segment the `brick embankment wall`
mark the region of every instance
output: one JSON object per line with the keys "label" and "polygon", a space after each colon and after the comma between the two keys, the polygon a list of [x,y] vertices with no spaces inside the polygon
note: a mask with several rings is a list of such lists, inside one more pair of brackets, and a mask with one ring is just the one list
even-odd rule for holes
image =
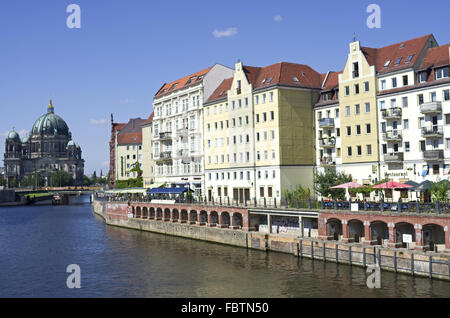
{"label": "brick embankment wall", "polygon": [[212,242],[254,249],[264,251],[270,251],[286,253],[301,257],[364,267],[378,262],[383,270],[393,271],[399,273],[449,280],[450,268],[449,255],[421,252],[403,249],[394,249],[376,246],[369,247],[355,243],[351,244],[337,241],[326,241],[310,238],[302,238],[296,237],[228,229],[159,221],[138,219],[128,219],[126,212],[127,204],[121,203],[100,202],[93,199],[94,212],[104,218],[107,224],[127,228]]}

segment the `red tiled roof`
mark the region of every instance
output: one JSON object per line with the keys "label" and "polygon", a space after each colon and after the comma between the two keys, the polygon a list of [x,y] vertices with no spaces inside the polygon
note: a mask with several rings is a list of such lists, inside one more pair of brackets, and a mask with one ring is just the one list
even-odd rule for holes
{"label": "red tiled roof", "polygon": [[339,87],[339,75],[343,73],[343,71],[337,72],[330,71],[328,76],[322,88],[322,91],[328,91],[334,89],[334,88]]}
{"label": "red tiled roof", "polygon": [[[321,75],[308,66],[305,65],[283,62],[263,67],[242,66],[248,80],[252,85],[254,90],[258,90],[273,86],[274,85],[283,85],[295,87],[310,88],[315,88],[320,89],[322,83],[321,80]],[[230,78],[223,81],[207,101],[209,103],[213,101],[222,99],[226,97],[226,93],[231,87],[233,78]]]}
{"label": "red tiled roof", "polygon": [[[375,48],[361,47],[361,49],[365,55],[367,60],[370,65],[374,65],[378,73],[382,74],[412,67],[415,64],[421,53],[424,49],[428,41],[433,35],[429,33],[429,35],[424,36],[376,49]],[[406,62],[406,59],[411,55],[413,56],[410,62]],[[402,58],[401,62],[397,65],[395,65],[398,58]],[[385,68],[385,63],[390,60],[392,62]]]}
{"label": "red tiled roof", "polygon": [[147,120],[146,120],[145,124],[149,124],[152,123],[154,117],[154,113],[153,111]]}
{"label": "red tiled roof", "polygon": [[119,145],[128,144],[142,144],[142,126],[146,124],[147,120],[144,120],[140,118],[129,119],[131,120],[126,124],[120,124],[124,126],[120,130],[117,135],[117,142]]}
{"label": "red tiled roof", "polygon": [[233,80],[233,78],[227,78],[229,79],[225,79],[213,93],[208,100],[208,102],[227,98],[227,94],[228,90],[230,90]]}
{"label": "red tiled roof", "polygon": [[119,134],[117,138],[117,142],[119,145],[130,144],[136,144],[134,145],[142,144],[142,132],[129,132],[131,133],[127,133]]}
{"label": "red tiled roof", "polygon": [[[211,70],[212,66],[208,68],[198,72],[191,74],[182,78],[169,83],[164,84],[159,91],[155,94],[155,98],[158,98],[170,93],[174,92],[182,88],[188,87],[189,86],[195,84],[201,83],[203,80],[205,75]],[[204,77],[199,80],[197,79],[201,76],[203,76]],[[189,79],[193,78],[191,81]]]}
{"label": "red tiled roof", "polygon": [[425,70],[431,67],[438,67],[445,66],[450,64],[450,54],[449,52],[450,48],[450,44],[446,44],[438,47],[431,48],[428,50],[420,68],[420,70]]}

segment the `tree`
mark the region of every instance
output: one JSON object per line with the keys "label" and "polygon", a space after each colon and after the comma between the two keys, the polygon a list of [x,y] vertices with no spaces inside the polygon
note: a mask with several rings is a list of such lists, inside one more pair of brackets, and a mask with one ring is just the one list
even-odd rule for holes
{"label": "tree", "polygon": [[324,198],[330,198],[334,200],[338,199],[343,200],[345,199],[346,189],[331,189],[331,187],[341,184],[347,183],[352,181],[352,176],[348,175],[343,172],[337,172],[332,169],[327,169],[324,173],[320,173],[315,175],[315,179],[314,190],[316,193]]}
{"label": "tree", "polygon": [[308,188],[303,188],[299,183],[294,190],[283,189],[283,195],[284,197],[288,202],[289,207],[296,207],[297,201],[302,202],[300,201],[305,201],[309,199],[311,195],[311,190]]}
{"label": "tree", "polygon": [[70,186],[74,185],[74,181],[72,177],[72,175],[65,171],[56,171],[51,174],[50,179],[50,186],[53,187],[63,187]]}
{"label": "tree", "polygon": [[91,184],[91,180],[88,176],[84,175],[83,178],[83,185],[86,186],[90,186]]}
{"label": "tree", "polygon": [[446,180],[441,180],[443,181],[437,182],[432,184],[431,188],[431,192],[433,199],[434,202],[438,201],[441,202],[447,202],[449,198],[450,185],[450,181]]}

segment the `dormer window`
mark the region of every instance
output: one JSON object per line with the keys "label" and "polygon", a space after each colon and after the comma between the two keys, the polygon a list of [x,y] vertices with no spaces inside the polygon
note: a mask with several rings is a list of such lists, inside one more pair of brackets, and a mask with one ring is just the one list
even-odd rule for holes
{"label": "dormer window", "polygon": [[406,63],[412,62],[411,61],[414,56],[413,54],[411,55],[409,55],[405,62]]}
{"label": "dormer window", "polygon": [[435,78],[436,80],[449,77],[449,68],[447,67],[443,68],[437,69],[435,71]]}
{"label": "dormer window", "polygon": [[386,61],[386,63],[384,65],[384,67],[388,67],[391,62],[391,60],[390,60]]}
{"label": "dormer window", "polygon": [[401,44],[400,46],[400,50],[401,49],[405,47],[405,44]]}
{"label": "dormer window", "polygon": [[195,76],[194,76],[190,78],[186,84],[187,85],[189,85],[195,78]]}
{"label": "dormer window", "polygon": [[298,78],[295,76],[292,77],[292,78],[294,82],[299,82]]}
{"label": "dormer window", "polygon": [[272,76],[267,82],[267,84],[270,84],[272,82],[273,78]]}
{"label": "dormer window", "polygon": [[395,65],[399,65],[401,62],[403,58],[401,57],[396,60]]}
{"label": "dormer window", "polygon": [[265,82],[267,80],[264,78],[261,83],[262,86]]}
{"label": "dormer window", "polygon": [[427,78],[427,76],[426,72],[423,72],[419,73],[419,82],[421,83],[426,82]]}

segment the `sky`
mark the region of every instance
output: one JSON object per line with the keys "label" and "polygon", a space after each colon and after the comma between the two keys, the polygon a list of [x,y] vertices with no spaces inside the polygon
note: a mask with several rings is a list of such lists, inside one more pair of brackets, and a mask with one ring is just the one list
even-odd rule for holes
{"label": "sky", "polygon": [[[82,147],[86,174],[108,172],[109,162],[110,114],[114,113],[115,122],[127,122],[129,118],[146,118],[151,114],[153,97],[162,85],[218,63],[232,67],[238,59],[251,66],[266,66],[282,61],[309,65],[318,72],[343,70],[348,52],[348,45],[355,35],[364,47],[381,47],[432,33],[440,45],[450,43],[450,22],[448,15],[450,4],[447,0],[414,1],[410,0],[381,1],[339,0],[303,1],[227,0],[156,1],[144,0],[0,0],[0,156],[3,160],[5,137],[12,127],[24,137],[30,130],[35,120],[45,113],[51,97],[57,114],[66,121],[72,133],[74,141]],[[366,8],[373,3],[381,8],[381,28],[368,28],[366,21],[371,14]],[[68,28],[66,21],[72,12],[65,12],[70,4],[77,4],[81,10],[80,28]]]}

